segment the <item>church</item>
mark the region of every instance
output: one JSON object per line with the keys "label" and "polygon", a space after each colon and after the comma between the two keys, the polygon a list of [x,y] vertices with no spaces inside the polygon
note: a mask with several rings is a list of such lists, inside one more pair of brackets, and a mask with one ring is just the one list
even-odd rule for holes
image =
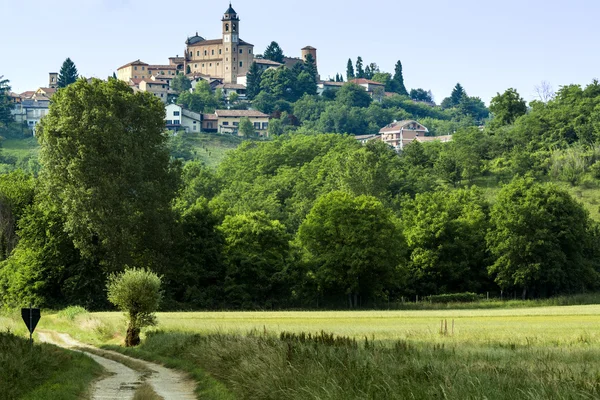
{"label": "church", "polygon": [[225,83],[237,83],[237,77],[245,76],[254,60],[254,46],[240,38],[240,20],[236,12],[230,4],[222,19],[222,38],[207,40],[197,34],[187,39],[183,67],[187,74],[200,74],[209,76],[213,78],[222,78]]}

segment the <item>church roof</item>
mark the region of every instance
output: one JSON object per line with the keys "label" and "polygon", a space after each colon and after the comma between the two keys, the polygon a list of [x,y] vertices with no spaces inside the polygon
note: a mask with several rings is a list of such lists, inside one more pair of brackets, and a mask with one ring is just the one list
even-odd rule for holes
{"label": "church roof", "polygon": [[123,69],[130,66],[135,65],[148,65],[148,64],[143,62],[138,59],[138,60],[131,62],[120,67],[117,70]]}
{"label": "church roof", "polygon": [[[185,42],[190,46],[195,46],[216,45],[221,44],[223,43],[223,39],[214,39],[210,40],[204,40],[201,42],[193,43],[189,43]],[[254,46],[253,45],[240,39],[239,40],[238,45],[250,46]]]}
{"label": "church roof", "polygon": [[198,35],[198,32],[196,32],[196,35],[188,38],[186,41],[186,44],[190,45],[195,44],[206,40],[202,37]]}

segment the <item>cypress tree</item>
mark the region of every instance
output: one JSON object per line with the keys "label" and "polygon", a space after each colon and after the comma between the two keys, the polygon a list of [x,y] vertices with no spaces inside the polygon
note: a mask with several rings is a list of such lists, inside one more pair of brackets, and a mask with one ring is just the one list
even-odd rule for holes
{"label": "cypress tree", "polygon": [[280,63],[283,63],[284,59],[284,54],[281,48],[277,42],[274,41],[273,40],[265,50],[263,56],[266,59]]}
{"label": "cypress tree", "polygon": [[398,60],[395,66],[395,73],[393,79],[395,82],[396,93],[403,95],[408,96],[408,92],[405,86],[404,81],[401,61],[399,60]]}
{"label": "cypress tree", "polygon": [[58,87],[63,88],[75,82],[78,78],[78,72],[76,66],[70,58],[68,58],[63,62],[58,78]]}
{"label": "cypress tree", "polygon": [[262,78],[262,74],[256,62],[253,62],[248,71],[247,76],[246,87],[247,85],[246,94],[248,99],[251,100],[257,96],[260,91],[261,82]]}
{"label": "cypress tree", "polygon": [[355,76],[355,74],[353,64],[351,59],[348,59],[347,68],[347,74],[346,72],[347,79],[348,81],[354,78]]}
{"label": "cypress tree", "polygon": [[359,78],[364,78],[365,70],[364,72],[363,66],[363,62],[362,57],[359,56],[357,59],[356,64],[356,77]]}

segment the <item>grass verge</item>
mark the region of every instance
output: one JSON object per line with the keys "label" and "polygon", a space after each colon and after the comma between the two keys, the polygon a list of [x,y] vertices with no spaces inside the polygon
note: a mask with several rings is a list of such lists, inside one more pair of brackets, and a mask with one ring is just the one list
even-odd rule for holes
{"label": "grass verge", "polygon": [[404,340],[384,343],[367,339],[341,338],[322,333],[311,335],[283,334],[279,336],[261,332],[254,332],[246,335],[218,333],[201,335],[171,332],[152,332],[138,349],[121,351],[157,360],[176,360],[175,366],[201,368],[226,385],[234,398],[275,400],[286,399],[485,399],[496,400],[529,399],[591,399],[600,397],[600,348],[584,343],[576,343],[566,347],[531,342],[523,345],[508,341],[479,344],[455,342],[449,337],[436,343],[420,343]]}
{"label": "grass verge", "polygon": [[35,400],[50,399],[61,400],[80,399],[85,397],[92,381],[99,377],[103,374],[103,368],[90,358],[80,353],[66,350],[47,344],[35,344],[31,349],[27,340],[9,333],[0,333],[0,399],[17,399]]}

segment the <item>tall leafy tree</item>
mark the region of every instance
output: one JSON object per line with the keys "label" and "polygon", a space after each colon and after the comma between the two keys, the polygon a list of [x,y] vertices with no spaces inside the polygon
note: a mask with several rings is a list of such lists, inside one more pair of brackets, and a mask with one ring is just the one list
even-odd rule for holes
{"label": "tall leafy tree", "polygon": [[273,41],[267,46],[263,54],[263,58],[273,61],[281,63],[283,63],[284,59],[284,55],[283,51],[277,42]]}
{"label": "tall leafy tree", "polygon": [[73,61],[68,57],[63,63],[60,70],[58,78],[58,87],[63,88],[75,82],[79,77],[77,69]]}
{"label": "tall leafy tree", "polygon": [[269,219],[265,212],[260,211],[227,216],[219,229],[225,240],[224,256],[226,268],[226,275],[224,288],[226,296],[231,306],[241,307],[272,306],[281,302],[285,288],[283,284],[284,270],[289,257],[289,237],[284,226],[279,221]]}
{"label": "tall leafy tree", "polygon": [[346,77],[348,81],[355,78],[355,73],[353,64],[351,59],[349,58],[347,63],[346,76]]}
{"label": "tall leafy tree", "polygon": [[183,74],[182,73],[178,73],[173,79],[171,85],[172,89],[179,93],[186,91],[190,91],[188,90],[191,89],[191,83],[189,79]]}
{"label": "tall leafy tree", "polygon": [[410,93],[410,97],[412,100],[433,103],[433,97],[431,91],[427,91],[421,88],[417,88],[419,89],[411,89]]}
{"label": "tall leafy tree", "polygon": [[494,122],[500,125],[506,125],[511,124],[519,117],[523,115],[527,112],[527,106],[526,102],[515,89],[509,88],[503,94],[497,93],[496,97],[493,97],[490,103],[490,110],[494,116]]}
{"label": "tall leafy tree", "polygon": [[55,207],[65,218],[64,229],[83,256],[101,264],[105,271],[120,270],[124,265],[139,264],[161,269],[166,244],[164,227],[171,223],[170,204],[178,184],[177,172],[170,163],[164,128],[164,105],[157,99],[148,93],[135,93],[123,82],[112,80],[105,82],[94,79],[91,84],[81,80],[54,95],[50,113],[39,126],[40,158],[43,168],[40,180],[51,207]]}
{"label": "tall leafy tree", "polygon": [[368,107],[372,100],[370,95],[366,92],[364,88],[354,83],[350,82],[345,84],[341,87],[337,93],[336,98],[337,103],[352,107]]}
{"label": "tall leafy tree", "polygon": [[9,79],[3,79],[3,76],[0,76],[0,124],[5,125],[13,121],[13,117],[11,111],[12,104],[11,106],[9,95],[11,88],[9,85]]}
{"label": "tall leafy tree", "polygon": [[239,125],[239,131],[242,136],[246,137],[246,138],[255,136],[255,130],[253,125],[251,121],[246,117],[242,118],[241,119]]}
{"label": "tall leafy tree", "polygon": [[359,56],[356,61],[356,69],[355,67],[356,73],[356,78],[364,78],[365,76],[365,72],[363,66],[363,62],[362,57]]}
{"label": "tall leafy tree", "polygon": [[521,289],[524,298],[529,294],[547,295],[574,290],[582,290],[591,284],[596,283],[597,272],[590,268],[590,260],[586,259],[586,245],[592,225],[586,210],[564,190],[550,184],[535,183],[532,178],[517,177],[501,190],[491,212],[491,228],[487,236],[487,244],[496,260],[489,269],[489,273],[503,289]]}
{"label": "tall leafy tree", "polygon": [[389,291],[396,289],[400,285],[403,274],[405,250],[406,246],[397,220],[376,198],[369,196],[356,196],[340,191],[334,191],[318,199],[299,229],[297,236],[299,241],[306,252],[306,260],[315,278],[320,293],[329,293],[347,297],[350,306],[358,307],[358,295],[368,299],[378,299],[387,297]]}
{"label": "tall leafy tree", "polygon": [[261,83],[261,79],[262,73],[256,62],[253,62],[248,71],[246,81],[246,95],[249,100],[253,100],[257,96],[260,91]]}
{"label": "tall leafy tree", "polygon": [[482,283],[487,281],[488,254],[485,242],[485,235],[488,229],[488,205],[480,192],[474,189],[459,189],[417,194],[414,200],[404,203],[402,212],[403,230],[410,252],[410,260],[409,264],[411,285],[418,294],[475,291],[482,289]]}

